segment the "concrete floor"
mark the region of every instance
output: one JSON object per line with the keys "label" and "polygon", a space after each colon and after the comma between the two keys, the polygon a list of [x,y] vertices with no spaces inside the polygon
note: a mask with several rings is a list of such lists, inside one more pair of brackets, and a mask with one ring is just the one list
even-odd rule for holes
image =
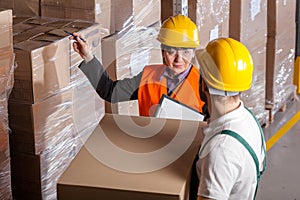
{"label": "concrete floor", "polygon": [[269,139],[278,133],[281,128],[285,125],[294,120],[291,119],[298,119],[290,129],[284,132],[285,133],[268,151],[267,168],[261,179],[259,186],[256,200],[300,200],[300,175],[299,171],[300,167],[300,122],[299,118],[300,110],[300,101],[287,102],[287,109],[283,112],[279,112],[275,114],[275,118],[273,122],[268,126],[264,130],[266,141],[269,141]]}

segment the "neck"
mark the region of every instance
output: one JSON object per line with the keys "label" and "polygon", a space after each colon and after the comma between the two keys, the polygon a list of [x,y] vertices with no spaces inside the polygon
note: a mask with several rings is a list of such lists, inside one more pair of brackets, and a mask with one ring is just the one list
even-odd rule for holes
{"label": "neck", "polygon": [[212,100],[211,111],[211,119],[212,121],[232,111],[237,109],[240,105],[240,101],[239,97],[225,97],[221,96],[211,95]]}

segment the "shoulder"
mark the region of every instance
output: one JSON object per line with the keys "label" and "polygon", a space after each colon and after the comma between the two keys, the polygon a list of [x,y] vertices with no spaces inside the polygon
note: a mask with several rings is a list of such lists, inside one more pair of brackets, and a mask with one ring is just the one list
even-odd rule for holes
{"label": "shoulder", "polygon": [[149,75],[155,73],[155,74],[158,73],[162,73],[166,68],[166,66],[161,64],[159,65],[149,65],[145,66],[143,70],[143,74],[148,76]]}
{"label": "shoulder", "polygon": [[153,70],[160,69],[164,69],[167,67],[165,65],[161,64],[156,64],[154,65],[148,65],[144,67],[144,71],[147,70]]}

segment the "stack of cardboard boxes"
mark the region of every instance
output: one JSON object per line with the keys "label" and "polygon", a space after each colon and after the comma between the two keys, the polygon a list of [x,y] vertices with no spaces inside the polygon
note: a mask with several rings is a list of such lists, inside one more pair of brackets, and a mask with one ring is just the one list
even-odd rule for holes
{"label": "stack of cardboard boxes", "polygon": [[11,177],[10,162],[9,139],[9,135],[8,112],[8,106],[7,106],[9,95],[13,86],[14,58],[13,49],[12,34],[12,10],[0,10],[0,36],[1,34],[0,43],[0,111],[1,115],[0,120],[0,199],[12,199],[11,186]]}
{"label": "stack of cardboard boxes", "polygon": [[74,52],[65,30],[79,32],[92,46],[93,51],[96,57],[101,58],[101,25],[90,22],[73,20],[62,20],[51,18],[30,17],[17,19],[12,28],[17,27],[14,31],[14,49],[16,57],[15,83],[9,101],[9,120],[12,133],[10,137],[12,161],[12,176],[13,196],[17,199],[56,199],[56,183],[59,177],[70,163],[104,114],[104,102],[96,93],[82,72],[78,69],[78,65],[82,60],[78,54]]}
{"label": "stack of cardboard boxes", "polygon": [[283,0],[275,1],[268,0],[268,15],[267,19],[268,23],[267,44],[267,54],[266,83],[266,108],[270,110],[270,120],[273,121],[274,114],[280,109],[285,106],[288,99],[295,94],[296,89],[293,83],[293,78],[295,54],[296,34],[296,25],[295,21],[296,9],[296,2]]}
{"label": "stack of cardboard boxes", "polygon": [[266,54],[267,32],[267,0],[253,1],[249,0],[243,1],[240,0],[230,4],[230,22],[229,26],[230,34],[229,32],[230,37],[242,42],[249,50],[252,56],[254,64],[254,68],[252,85],[251,89],[241,94],[246,106],[253,112],[262,125],[268,122],[268,113],[265,109],[265,101],[266,99],[264,94],[266,90],[266,83],[265,79],[266,73]]}
{"label": "stack of cardboard boxes", "polygon": [[[55,17],[62,18],[91,20],[100,24],[102,28],[102,37],[106,37],[102,40],[103,52],[102,57],[104,66],[110,73],[111,78],[115,79],[131,77],[141,71],[145,65],[153,63],[162,63],[159,48],[160,48],[156,38],[160,24],[161,0],[104,0],[72,1],[58,0],[60,1],[46,0],[41,0],[41,16],[46,17]],[[129,101],[114,104],[106,103],[106,111],[120,114],[139,115],[137,101]]]}

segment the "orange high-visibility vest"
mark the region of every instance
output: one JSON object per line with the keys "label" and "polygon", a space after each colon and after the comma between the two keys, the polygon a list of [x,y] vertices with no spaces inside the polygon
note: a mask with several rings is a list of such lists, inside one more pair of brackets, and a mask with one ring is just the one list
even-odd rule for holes
{"label": "orange high-visibility vest", "polygon": [[[141,116],[153,116],[157,106],[163,94],[168,95],[167,90],[167,81],[165,77],[161,80],[161,76],[167,67],[163,65],[151,65],[144,68],[138,92],[139,112]],[[193,66],[187,77],[177,87],[173,92],[170,97],[198,111],[202,112],[202,108],[205,103],[201,100],[199,92],[199,84],[200,74],[198,69]]]}

